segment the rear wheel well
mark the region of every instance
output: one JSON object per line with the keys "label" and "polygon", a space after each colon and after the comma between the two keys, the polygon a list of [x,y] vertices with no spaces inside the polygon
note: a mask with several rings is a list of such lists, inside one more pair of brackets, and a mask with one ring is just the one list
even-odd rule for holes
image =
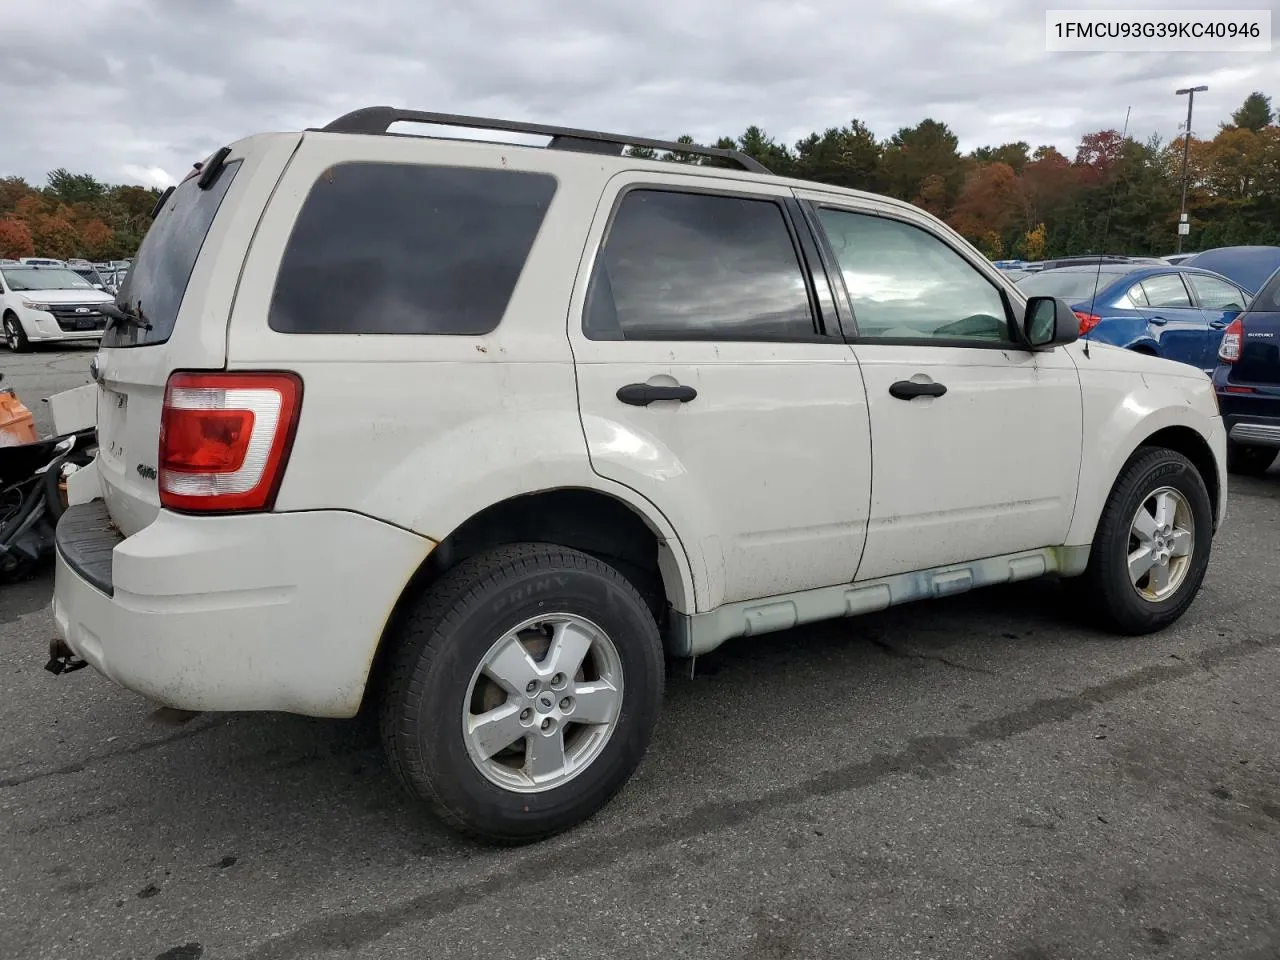
{"label": "rear wheel well", "polygon": [[1138,344],[1128,348],[1133,352],[1151,356],[1157,356],[1156,349],[1147,344]]}
{"label": "rear wheel well", "polygon": [[1217,466],[1212,450],[1206,440],[1193,428],[1181,426],[1171,426],[1158,431],[1146,439],[1141,446],[1174,450],[1187,458],[1196,468],[1208,491],[1216,524],[1221,491],[1219,485]]}
{"label": "rear wheel well", "polygon": [[590,489],[567,488],[519,496],[494,504],[468,519],[435,547],[404,589],[383,632],[366,687],[366,704],[385,674],[385,666],[392,644],[386,641],[395,634],[412,602],[449,570],[466,559],[505,544],[541,542],[576,549],[605,561],[630,580],[651,608],[664,635],[669,598],[680,595],[680,584],[666,584],[659,563],[659,536],[624,502]]}

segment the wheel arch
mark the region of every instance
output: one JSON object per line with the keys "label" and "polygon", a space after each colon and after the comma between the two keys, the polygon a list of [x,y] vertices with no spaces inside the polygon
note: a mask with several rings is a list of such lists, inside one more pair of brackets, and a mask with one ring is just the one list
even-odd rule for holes
{"label": "wheel arch", "polygon": [[1210,498],[1216,529],[1222,491],[1222,485],[1214,452],[1207,439],[1192,427],[1184,425],[1174,425],[1159,429],[1145,439],[1138,448],[1162,448],[1172,450],[1186,457],[1195,467],[1204,482]]}
{"label": "wheel arch", "polygon": [[[1189,459],[1203,478],[1213,506],[1216,529],[1222,521],[1227,490],[1225,479],[1226,442],[1221,420],[1213,416],[1207,405],[1213,403],[1211,387],[1207,380],[1188,397],[1185,387],[1191,379],[1170,382],[1150,381],[1140,390],[1128,389],[1101,392],[1086,414],[1086,443],[1076,507],[1065,543],[1069,546],[1091,545],[1106,502],[1126,462],[1143,447],[1164,447],[1180,453]],[[1091,424],[1091,412],[1100,415]]]}
{"label": "wheel arch", "polygon": [[388,642],[401,624],[413,601],[443,574],[467,558],[503,544],[540,541],[580,550],[614,565],[650,603],[661,628],[668,610],[693,613],[695,600],[691,570],[682,545],[658,510],[593,487],[568,486],[510,496],[484,507],[461,522],[435,546],[406,582],[386,623],[372,658],[365,699],[381,677],[392,643]]}

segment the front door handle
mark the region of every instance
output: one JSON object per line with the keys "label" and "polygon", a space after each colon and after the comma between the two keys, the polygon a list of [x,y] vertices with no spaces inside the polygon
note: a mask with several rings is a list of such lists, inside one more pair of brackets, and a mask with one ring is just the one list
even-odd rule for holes
{"label": "front door handle", "polygon": [[1157,316],[1153,316],[1149,318],[1151,323],[1158,325],[1164,325],[1168,323],[1168,319],[1163,317]]}
{"label": "front door handle", "polygon": [[695,388],[683,385],[667,386],[642,383],[632,383],[620,387],[615,394],[621,402],[631,405],[644,406],[656,401],[673,400],[685,403],[696,399],[697,393]]}
{"label": "front door handle", "polygon": [[902,380],[892,384],[889,389],[890,396],[902,400],[911,400],[917,397],[942,397],[947,391],[945,385],[934,382],[920,383],[908,380]]}

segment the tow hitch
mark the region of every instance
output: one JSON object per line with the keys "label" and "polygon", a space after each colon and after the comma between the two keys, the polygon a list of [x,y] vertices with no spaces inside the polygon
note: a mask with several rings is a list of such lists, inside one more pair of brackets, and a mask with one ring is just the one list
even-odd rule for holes
{"label": "tow hitch", "polygon": [[50,658],[44,668],[55,675],[72,672],[88,666],[88,662],[77,657],[62,638],[54,638],[50,643]]}

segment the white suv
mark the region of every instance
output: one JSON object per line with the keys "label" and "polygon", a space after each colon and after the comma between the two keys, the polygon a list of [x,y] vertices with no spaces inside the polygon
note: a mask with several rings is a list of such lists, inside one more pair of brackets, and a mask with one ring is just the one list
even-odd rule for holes
{"label": "white suv", "polygon": [[[931,215],[894,199],[772,176],[747,156],[712,148],[379,107],[344,116],[321,130],[255,136],[217,151],[165,200],[123,288],[95,364],[100,448],[96,470],[73,474],[76,501],[59,523],[54,669],[77,657],[147,698],[184,710],[273,710],[349,718],[367,702],[379,711],[390,763],[406,785],[454,827],[487,840],[518,843],[579,823],[609,800],[641,761],[660,709],[666,656],[697,657],[731,638],[1047,574],[1066,576],[1101,624],[1122,633],[1149,633],[1179,618],[1199,590],[1226,498],[1225,436],[1209,379],[1193,367],[1077,341],[1077,320],[1060,301],[1022,296],[980,253]],[[400,121],[546,134],[546,148],[384,133]],[[625,157],[624,143],[701,154],[703,166]]]}
{"label": "white suv", "polygon": [[113,298],[67,267],[32,264],[0,264],[0,330],[8,347],[15,352],[27,351],[33,343],[46,342],[95,340],[101,337],[106,321],[103,309]]}

